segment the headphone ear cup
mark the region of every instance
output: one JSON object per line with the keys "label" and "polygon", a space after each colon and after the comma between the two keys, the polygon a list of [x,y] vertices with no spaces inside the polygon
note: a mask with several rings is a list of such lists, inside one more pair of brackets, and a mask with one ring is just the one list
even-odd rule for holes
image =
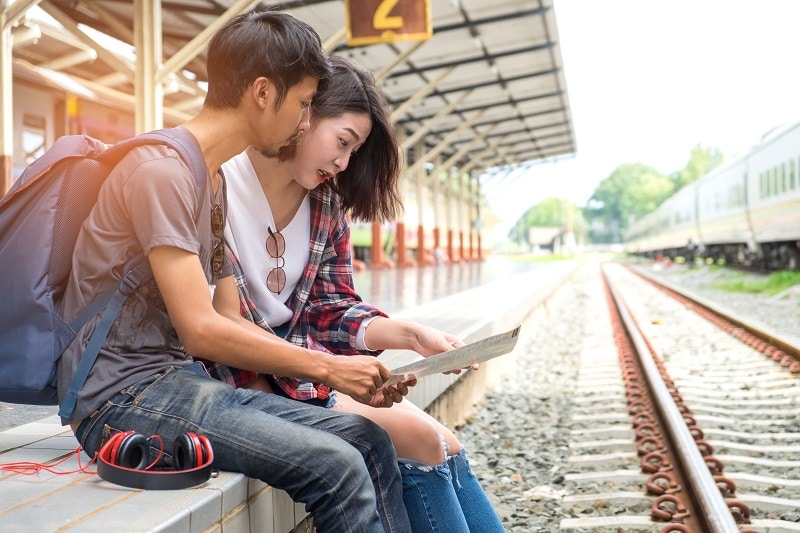
{"label": "headphone ear cup", "polygon": [[119,444],[112,453],[111,462],[115,465],[125,468],[140,470],[146,468],[149,463],[149,441],[145,436],[137,433],[131,433],[124,436]]}
{"label": "headphone ear cup", "polygon": [[173,460],[175,470],[185,470],[195,468],[203,464],[203,453],[199,438],[192,432],[180,435],[175,440],[173,446]]}

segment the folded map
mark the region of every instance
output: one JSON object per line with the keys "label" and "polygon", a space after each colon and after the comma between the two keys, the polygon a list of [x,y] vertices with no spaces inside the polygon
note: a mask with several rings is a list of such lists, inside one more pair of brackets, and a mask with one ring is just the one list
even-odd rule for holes
{"label": "folded map", "polygon": [[516,344],[521,326],[517,327],[507,332],[491,336],[442,353],[425,358],[420,357],[417,361],[392,369],[390,378],[384,386],[412,379],[418,379],[428,375],[469,367],[474,364],[481,363],[512,351]]}

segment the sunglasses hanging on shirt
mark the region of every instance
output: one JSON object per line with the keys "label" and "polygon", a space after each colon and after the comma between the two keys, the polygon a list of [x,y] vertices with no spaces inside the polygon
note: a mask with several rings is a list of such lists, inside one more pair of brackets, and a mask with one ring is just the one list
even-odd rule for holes
{"label": "sunglasses hanging on shirt", "polygon": [[286,284],[286,274],[284,269],[285,261],[283,256],[285,251],[285,239],[280,231],[274,231],[268,225],[268,235],[266,241],[266,248],[268,255],[272,258],[276,259],[276,267],[272,268],[267,277],[267,287],[273,293],[278,294],[282,291]]}

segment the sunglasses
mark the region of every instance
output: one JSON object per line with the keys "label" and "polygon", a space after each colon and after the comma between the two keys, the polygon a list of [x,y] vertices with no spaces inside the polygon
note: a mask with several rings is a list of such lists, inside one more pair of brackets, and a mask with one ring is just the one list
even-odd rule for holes
{"label": "sunglasses", "polygon": [[215,239],[215,245],[213,250],[212,263],[212,268],[214,275],[218,275],[221,271],[224,260],[224,229],[225,223],[223,210],[221,204],[217,204],[212,207],[211,215],[212,233]]}
{"label": "sunglasses", "polygon": [[271,269],[267,277],[267,287],[273,293],[278,294],[283,290],[286,284],[286,274],[284,270],[285,260],[283,256],[285,251],[285,240],[280,231],[273,231],[271,227],[268,227],[268,235],[266,241],[266,248],[268,255],[276,260],[276,267]]}

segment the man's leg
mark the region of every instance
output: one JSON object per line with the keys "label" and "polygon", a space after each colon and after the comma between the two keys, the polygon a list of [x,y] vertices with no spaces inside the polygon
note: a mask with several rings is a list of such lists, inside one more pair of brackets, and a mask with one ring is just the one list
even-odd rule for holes
{"label": "man's leg", "polygon": [[[221,383],[185,370],[169,372],[153,379],[146,379],[120,393],[91,420],[79,428],[79,439],[88,453],[96,452],[111,430],[133,430],[146,435],[158,434],[165,440],[168,454],[172,439],[188,430],[203,434],[211,441],[215,454],[215,464],[218,468],[240,472],[287,491],[293,499],[305,503],[314,517],[319,531],[382,531],[371,476],[361,455],[349,444],[314,426],[314,412],[321,414],[318,421],[323,427],[331,416],[326,410],[253,391],[235,390]],[[284,410],[292,417],[305,420],[305,426],[279,416]],[[379,433],[373,442],[375,447],[387,446],[388,438],[381,439]],[[354,427],[355,438],[362,439],[366,428]],[[367,456],[376,452],[371,446]]]}

